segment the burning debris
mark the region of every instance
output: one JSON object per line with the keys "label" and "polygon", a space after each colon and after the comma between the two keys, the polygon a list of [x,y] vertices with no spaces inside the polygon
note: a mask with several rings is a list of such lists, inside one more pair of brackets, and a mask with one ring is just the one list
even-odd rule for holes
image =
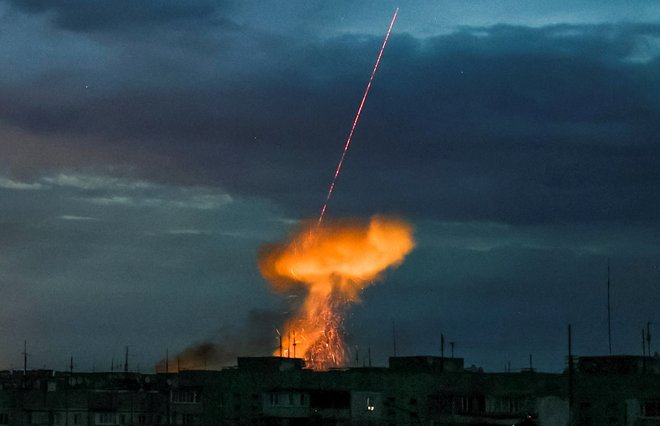
{"label": "burning debris", "polygon": [[286,321],[284,331],[281,336],[282,347],[273,354],[277,355],[303,357],[311,368],[321,370],[345,365],[346,355],[342,326],[343,316],[350,303],[358,303],[360,291],[380,278],[385,268],[398,266],[414,246],[411,224],[399,219],[377,216],[367,222],[353,221],[341,221],[325,223],[320,227],[310,221],[295,233],[289,241],[264,247],[260,256],[259,264],[262,275],[279,291],[295,290],[303,286],[306,290],[305,299],[291,318]]}

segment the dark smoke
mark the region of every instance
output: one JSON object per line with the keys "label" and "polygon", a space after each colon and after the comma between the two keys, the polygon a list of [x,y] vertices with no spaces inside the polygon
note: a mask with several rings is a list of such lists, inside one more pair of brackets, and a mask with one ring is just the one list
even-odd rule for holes
{"label": "dark smoke", "polygon": [[217,332],[215,336],[205,341],[193,344],[169,358],[169,362],[165,359],[160,360],[155,367],[156,372],[175,372],[179,370],[212,370],[234,365],[238,356],[269,356],[276,349],[278,342],[275,328],[284,322],[286,313],[276,312],[256,309],[249,312],[247,322],[244,326],[224,327]]}

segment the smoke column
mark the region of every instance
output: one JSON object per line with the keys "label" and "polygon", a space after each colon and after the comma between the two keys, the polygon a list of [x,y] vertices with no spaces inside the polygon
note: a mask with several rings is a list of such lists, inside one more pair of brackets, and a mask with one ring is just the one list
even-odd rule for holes
{"label": "smoke column", "polygon": [[341,169],[346,154],[349,148],[356,126],[358,122],[376,72],[383,53],[390,35],[392,29],[398,14],[399,8],[396,8],[380,50],[360,104],[355,117],[341,156],[333,178],[326,196],[326,200],[320,213],[317,226],[322,223],[327,206],[333,192],[336,181]]}

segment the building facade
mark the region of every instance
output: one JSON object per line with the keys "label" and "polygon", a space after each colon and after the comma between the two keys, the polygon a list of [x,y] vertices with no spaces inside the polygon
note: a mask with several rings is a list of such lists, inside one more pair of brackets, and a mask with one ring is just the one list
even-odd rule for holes
{"label": "building facade", "polygon": [[271,357],[239,358],[236,367],[215,371],[187,371],[159,374],[58,372],[47,370],[0,372],[0,425],[56,425],[61,426],[130,425],[487,425],[599,426],[604,425],[641,426],[660,426],[660,363],[653,357],[578,357],[563,374],[548,374],[529,370],[507,373],[489,373],[476,369],[465,369],[461,358],[420,357],[392,357],[387,368],[348,368],[321,372],[305,369],[302,359]]}

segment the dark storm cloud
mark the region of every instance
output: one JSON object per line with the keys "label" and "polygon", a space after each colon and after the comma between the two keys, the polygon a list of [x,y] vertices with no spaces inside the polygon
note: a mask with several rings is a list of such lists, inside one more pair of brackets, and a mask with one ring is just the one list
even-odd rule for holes
{"label": "dark storm cloud", "polygon": [[16,8],[27,13],[44,14],[50,17],[57,26],[69,30],[83,32],[124,29],[128,27],[142,27],[152,25],[170,25],[179,24],[186,21],[211,21],[216,18],[219,10],[226,8],[228,2],[221,0],[191,0],[183,2],[174,0],[146,0],[142,1],[120,0],[113,1],[97,0],[65,0],[61,1],[35,0],[7,0]]}
{"label": "dark storm cloud", "polygon": [[[394,35],[383,60],[331,207],[338,213],[368,213],[382,210],[427,216],[433,213],[450,220],[490,220],[516,223],[566,221],[657,221],[660,200],[655,189],[660,183],[658,132],[660,76],[660,26],[648,24],[564,25],[538,28],[507,26],[465,28],[451,34],[421,39],[408,35]],[[121,152],[139,149],[157,153],[208,183],[218,182],[230,189],[274,198],[304,215],[317,209],[309,204],[321,198],[333,169],[380,42],[380,37],[348,35],[324,40],[298,40],[286,37],[237,39],[223,55],[234,61],[247,43],[255,48],[253,54],[263,58],[241,74],[236,68],[228,74],[222,57],[200,70],[172,56],[171,61],[182,69],[156,85],[76,94],[65,84],[49,88],[44,93],[25,88],[3,89],[0,101],[3,121],[39,134],[96,135],[100,147],[105,139]],[[158,78],[157,66],[146,59],[137,78],[147,81],[148,71]],[[209,76],[214,68],[223,79],[195,85],[195,78]]]}
{"label": "dark storm cloud", "polygon": [[[435,214],[449,220],[491,220],[512,223],[607,220],[620,221],[657,221],[658,148],[653,139],[657,131],[657,103],[651,95],[658,86],[655,61],[637,62],[627,59],[638,48],[637,38],[657,35],[657,26],[634,26],[566,26],[538,29],[499,26],[485,29],[466,29],[451,35],[421,40],[407,36],[394,37],[385,57],[331,208],[337,213],[364,214],[385,210],[424,216]],[[34,98],[7,93],[3,119],[42,135],[59,134],[97,135],[97,147],[127,153],[119,157],[130,158],[135,150],[155,152],[177,166],[150,170],[137,163],[143,171],[161,179],[200,179],[206,183],[221,182],[232,190],[272,197],[298,214],[315,214],[364,83],[359,70],[369,70],[375,37],[349,37],[297,45],[295,57],[283,44],[274,51],[287,60],[268,61],[264,70],[255,70],[234,89],[190,87],[175,79],[167,91],[152,87],[76,98],[62,88]]]}
{"label": "dark storm cloud", "polygon": [[655,165],[660,157],[657,118],[660,112],[655,96],[659,92],[657,59],[641,62],[628,59],[640,34],[657,34],[658,27],[577,27],[535,29],[507,27],[467,30],[451,35],[422,41],[393,39],[352,149],[347,167],[340,181],[336,204],[341,206],[341,196],[367,211],[377,209],[401,210],[401,205],[410,206],[421,214],[433,214],[456,220],[491,220],[509,222],[534,222],[612,220],[656,220],[659,206],[654,188],[660,183]]}

